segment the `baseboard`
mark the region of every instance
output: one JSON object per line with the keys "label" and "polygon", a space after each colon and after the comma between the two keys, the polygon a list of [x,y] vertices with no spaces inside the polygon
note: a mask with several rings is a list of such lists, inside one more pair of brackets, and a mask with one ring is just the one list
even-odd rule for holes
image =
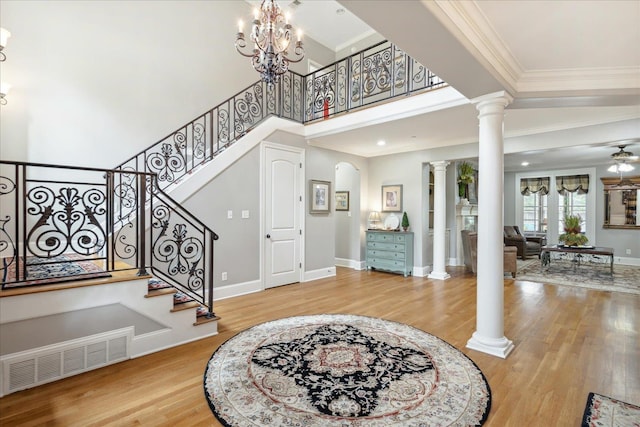
{"label": "baseboard", "polygon": [[339,267],[343,267],[350,268],[356,270],[364,270],[365,268],[365,261],[360,261],[348,259],[340,258],[335,258],[335,265]]}
{"label": "baseboard", "polygon": [[241,283],[218,287],[214,288],[214,301],[220,300],[224,299],[248,294],[258,292],[264,290],[264,286],[260,280],[252,281]]}
{"label": "baseboard", "polygon": [[640,258],[626,257],[620,257],[614,256],[614,264],[628,265],[633,266],[640,266]]}
{"label": "baseboard", "polygon": [[304,274],[304,282],[316,280],[329,277],[334,277],[336,274],[336,270],[335,266],[334,266],[324,268],[310,271],[306,271]]}
{"label": "baseboard", "polygon": [[419,267],[414,266],[413,269],[412,275],[416,277],[426,277],[430,273],[432,269],[431,266]]}

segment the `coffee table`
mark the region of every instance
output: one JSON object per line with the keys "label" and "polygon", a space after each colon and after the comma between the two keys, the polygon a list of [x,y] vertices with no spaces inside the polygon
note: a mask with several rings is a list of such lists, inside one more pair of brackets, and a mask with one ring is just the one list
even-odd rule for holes
{"label": "coffee table", "polygon": [[608,257],[610,272],[613,276],[614,251],[613,248],[608,247],[584,246],[546,245],[541,248],[541,267],[550,266],[552,258],[550,253],[560,253],[568,256],[571,255],[570,260],[573,266],[574,272],[584,261],[585,255],[588,255],[599,260],[599,257]]}

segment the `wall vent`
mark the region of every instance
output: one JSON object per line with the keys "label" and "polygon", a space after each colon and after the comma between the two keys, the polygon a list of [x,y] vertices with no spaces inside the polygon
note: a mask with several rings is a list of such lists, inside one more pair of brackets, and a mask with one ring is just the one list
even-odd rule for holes
{"label": "wall vent", "polygon": [[131,326],[122,329],[81,338],[17,353],[6,355],[0,358],[0,396],[33,387],[104,366],[125,360],[130,358],[130,349],[135,327]]}

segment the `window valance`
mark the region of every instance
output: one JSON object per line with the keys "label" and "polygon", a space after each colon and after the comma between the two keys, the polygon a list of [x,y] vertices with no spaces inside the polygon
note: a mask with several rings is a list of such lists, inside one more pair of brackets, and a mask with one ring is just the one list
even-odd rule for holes
{"label": "window valance", "polygon": [[547,195],[549,191],[550,181],[550,177],[539,177],[537,178],[522,178],[520,181],[520,191],[522,195],[527,196],[533,193],[541,192],[542,195]]}
{"label": "window valance", "polygon": [[564,195],[568,192],[576,192],[579,194],[584,194],[588,193],[589,187],[589,175],[587,174],[582,175],[560,176],[556,177],[556,188],[559,194]]}

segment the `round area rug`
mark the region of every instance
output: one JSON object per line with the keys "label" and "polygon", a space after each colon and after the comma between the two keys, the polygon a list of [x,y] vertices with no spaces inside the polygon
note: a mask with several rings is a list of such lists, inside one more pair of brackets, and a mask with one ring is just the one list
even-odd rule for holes
{"label": "round area rug", "polygon": [[214,414],[224,426],[467,426],[483,424],[490,410],[491,398],[489,386],[479,368],[463,353],[439,338],[407,325],[380,319],[350,315],[315,315],[282,319],[257,325],[234,336],[218,348],[209,361],[204,376],[205,395]]}

